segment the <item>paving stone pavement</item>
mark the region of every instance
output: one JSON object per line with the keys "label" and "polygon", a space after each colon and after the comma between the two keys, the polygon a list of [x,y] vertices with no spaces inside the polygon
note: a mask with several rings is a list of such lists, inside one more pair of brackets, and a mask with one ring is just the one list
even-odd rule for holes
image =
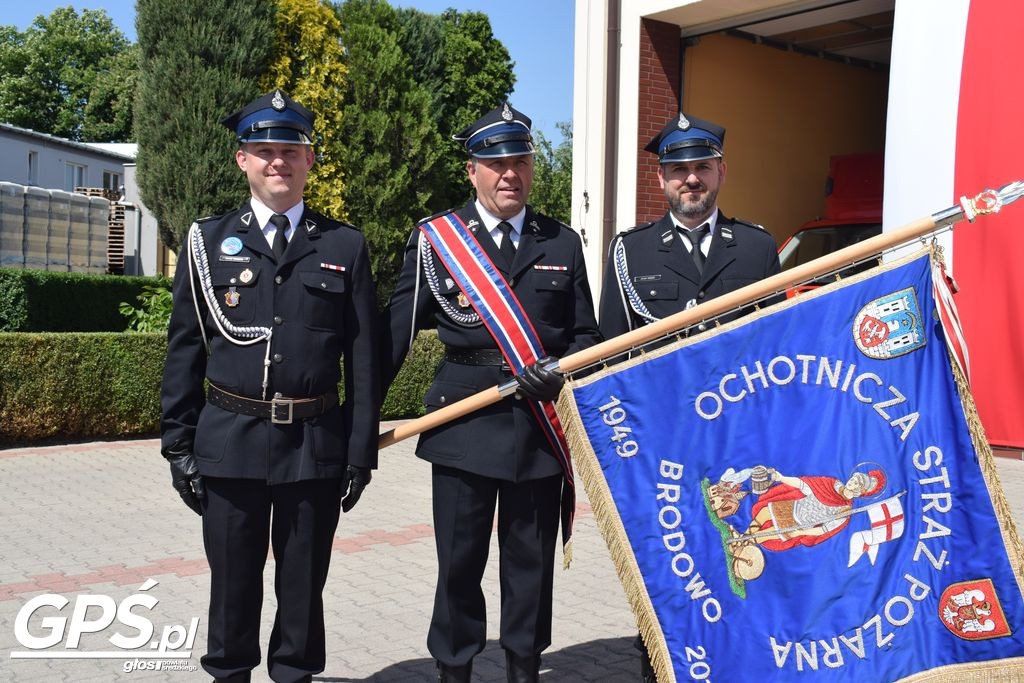
{"label": "paving stone pavement", "polygon": [[[82,681],[208,681],[197,661],[204,650],[209,579],[198,520],[175,496],[155,439],[0,450],[0,540],[0,680],[17,682]],[[382,451],[380,468],[356,509],[341,517],[325,596],[328,649],[327,669],[315,681],[396,683],[433,680],[433,665],[425,645],[436,571],[430,512],[430,466],[413,455],[414,439]],[[542,681],[637,681],[633,620],[581,485],[571,570],[556,572],[553,642],[543,658]],[[79,595],[93,596],[83,619],[99,623],[127,598],[158,600],[153,608],[135,607],[134,614],[148,617],[154,625],[153,641],[166,634],[172,644],[194,637],[175,651],[191,651],[191,658],[136,659],[120,651],[111,659],[51,658],[54,653],[116,651],[109,640],[120,628],[129,639],[140,633],[120,617],[98,632],[82,634],[77,651],[63,647],[72,637],[69,630],[41,659],[12,658],[10,653],[28,651],[15,637],[17,615],[32,598],[45,594],[61,594],[71,602],[58,614],[56,606],[40,608],[31,625],[31,635],[44,638],[49,631],[39,620],[40,614],[65,616],[88,605]],[[498,617],[497,550],[493,541],[485,584],[492,640],[474,663],[474,681],[504,681],[504,655],[496,641]],[[998,458],[998,470],[1019,529],[1024,522],[1024,461]],[[272,557],[266,570],[266,595],[261,632],[265,654],[274,606]],[[137,661],[143,665],[185,666],[190,670],[125,670]],[[263,665],[254,672],[253,681],[269,681]]]}

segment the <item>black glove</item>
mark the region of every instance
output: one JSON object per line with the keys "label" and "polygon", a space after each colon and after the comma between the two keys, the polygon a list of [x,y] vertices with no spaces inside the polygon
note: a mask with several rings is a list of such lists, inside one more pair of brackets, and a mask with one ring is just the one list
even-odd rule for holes
{"label": "black glove", "polygon": [[206,499],[205,484],[199,472],[196,460],[190,449],[180,445],[176,444],[162,453],[170,465],[173,488],[178,492],[185,504],[197,514],[202,516],[202,508],[201,503]]}
{"label": "black glove", "polygon": [[342,491],[346,494],[342,502],[342,510],[346,513],[350,511],[356,504],[359,500],[364,489],[370,483],[372,476],[370,468],[348,465],[342,480]]}
{"label": "black glove", "polygon": [[564,383],[564,378],[558,370],[546,370],[543,366],[557,359],[547,356],[540,359],[533,364],[525,367],[521,373],[515,377],[518,384],[517,394],[532,400],[541,401],[552,401],[557,398]]}

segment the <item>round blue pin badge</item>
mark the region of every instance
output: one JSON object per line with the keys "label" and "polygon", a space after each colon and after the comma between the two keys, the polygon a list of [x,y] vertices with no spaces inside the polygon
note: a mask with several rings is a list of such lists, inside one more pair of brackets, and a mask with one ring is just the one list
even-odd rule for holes
{"label": "round blue pin badge", "polygon": [[242,250],[243,244],[241,240],[237,237],[232,236],[223,240],[220,248],[222,253],[229,255],[236,255]]}

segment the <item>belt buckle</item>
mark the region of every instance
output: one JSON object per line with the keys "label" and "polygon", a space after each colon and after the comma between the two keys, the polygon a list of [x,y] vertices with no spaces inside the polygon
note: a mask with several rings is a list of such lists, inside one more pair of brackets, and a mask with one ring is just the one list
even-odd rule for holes
{"label": "belt buckle", "polygon": [[[294,399],[284,398],[278,393],[271,399],[271,407],[270,416],[272,424],[293,424]],[[285,416],[280,418],[278,409],[286,407]]]}

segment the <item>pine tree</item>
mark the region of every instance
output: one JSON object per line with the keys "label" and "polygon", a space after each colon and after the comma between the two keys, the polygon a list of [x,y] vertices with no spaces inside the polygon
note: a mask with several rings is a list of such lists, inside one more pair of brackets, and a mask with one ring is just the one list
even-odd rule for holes
{"label": "pine tree", "polygon": [[233,135],[219,121],[259,95],[258,79],[266,70],[273,42],[275,3],[239,3],[232,0],[137,0],[136,23],[140,53],[140,73],[135,102],[135,132],[138,143],[138,178],[142,199],[159,220],[162,241],[172,248],[179,248],[191,222],[199,216],[222,213],[239,204],[248,193],[245,178],[233,160],[237,144]]}
{"label": "pine tree", "polygon": [[404,245],[414,222],[428,214],[432,187],[424,181],[434,172],[444,148],[431,115],[431,94],[414,79],[411,63],[398,42],[399,25],[395,11],[384,0],[347,0],[339,9],[347,58],[348,84],[345,95],[340,139],[343,143],[346,174],[345,201],[349,219],[362,230],[370,245],[371,257],[379,298],[383,302],[388,298],[400,268]]}
{"label": "pine tree", "polygon": [[274,47],[268,71],[260,79],[261,90],[265,92],[279,87],[316,115],[314,147],[317,155],[316,163],[309,173],[304,199],[312,208],[338,220],[345,217],[343,196],[344,180],[343,145],[341,139],[346,70],[343,60],[343,49],[340,42],[341,25],[332,7],[315,0],[277,0]]}

